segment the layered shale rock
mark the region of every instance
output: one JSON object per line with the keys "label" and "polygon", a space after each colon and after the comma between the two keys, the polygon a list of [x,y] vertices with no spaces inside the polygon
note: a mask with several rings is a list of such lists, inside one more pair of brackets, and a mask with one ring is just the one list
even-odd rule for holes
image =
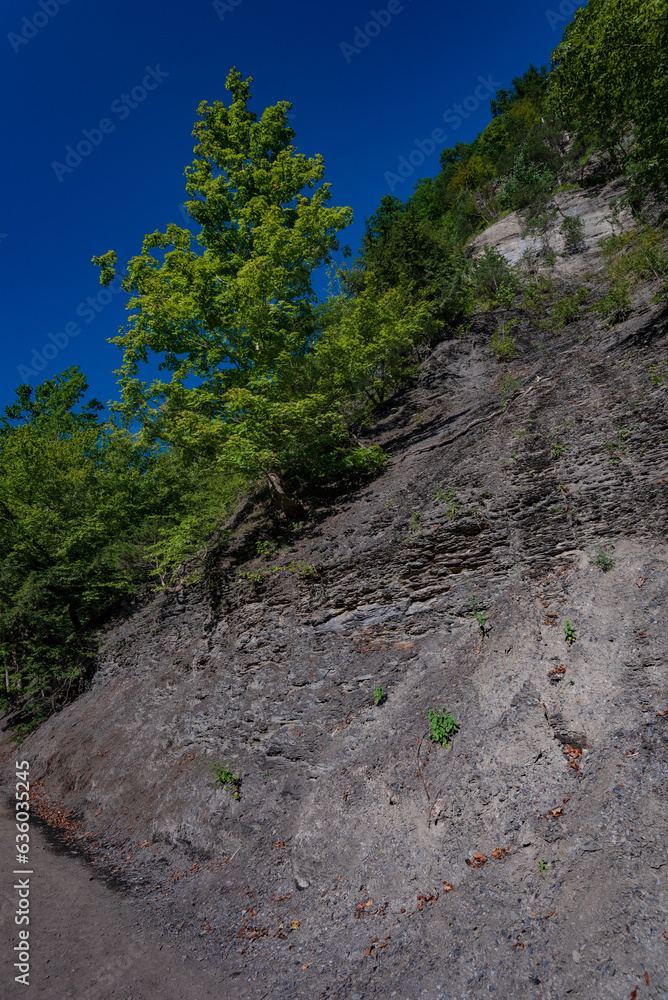
{"label": "layered shale rock", "polygon": [[[384,473],[297,532],[269,521],[240,536],[222,553],[210,585],[149,597],[107,628],[90,690],[29,737],[22,749],[48,803],[63,803],[83,825],[70,834],[100,871],[108,871],[142,902],[146,918],[165,926],[165,941],[216,962],[226,997],[460,998],[601,997],[662,996],[668,977],[665,954],[668,726],[666,647],[668,428],[665,387],[650,383],[647,365],[666,356],[665,315],[646,290],[636,296],[632,316],[609,330],[587,314],[555,336],[538,332],[521,313],[514,330],[519,352],[504,368],[487,346],[495,319],[481,313],[465,338],[440,343],[423,364],[417,383],[391,401],[365,439],[392,456]],[[430,708],[450,710],[460,727],[449,749],[428,740]],[[582,280],[584,256],[559,257],[558,281]],[[518,236],[503,219],[484,238],[507,251]],[[212,762],[241,777],[240,790],[213,784]],[[591,232],[602,220],[609,191],[590,197]],[[271,556],[253,556],[261,532],[279,548]],[[588,194],[565,192],[563,210]],[[576,641],[566,642],[566,621],[574,626]],[[471,608],[482,608],[483,633]],[[378,684],[387,698],[373,704]]]}

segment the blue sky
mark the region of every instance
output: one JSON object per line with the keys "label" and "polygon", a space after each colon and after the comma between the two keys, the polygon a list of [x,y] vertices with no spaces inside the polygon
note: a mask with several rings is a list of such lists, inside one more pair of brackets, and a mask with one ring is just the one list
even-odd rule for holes
{"label": "blue sky", "polygon": [[552,0],[431,4],[423,0],[320,0],[318,4],[297,0],[79,0],[4,0],[0,23],[0,84],[4,98],[4,202],[0,215],[0,272],[2,276],[2,357],[0,407],[8,403],[20,381],[36,384],[77,363],[87,372],[91,393],[106,401],[116,395],[113,371],[120,363],[120,350],[106,342],[124,321],[124,295],[101,290],[90,257],[114,249],[122,263],[139,251],[143,236],[172,222],[182,224],[183,168],[192,161],[192,126],[201,100],[227,100],[224,82],[231,65],[253,79],[253,108],[258,112],[280,100],[291,100],[296,147],[304,154],[322,153],[335,204],[352,206],[356,220],[341,238],[356,250],[367,217],[390,189],[405,200],[417,178],[437,173],[440,148],[473,138],[489,120],[489,94],[534,63],[547,63],[575,6],[570,0]]}

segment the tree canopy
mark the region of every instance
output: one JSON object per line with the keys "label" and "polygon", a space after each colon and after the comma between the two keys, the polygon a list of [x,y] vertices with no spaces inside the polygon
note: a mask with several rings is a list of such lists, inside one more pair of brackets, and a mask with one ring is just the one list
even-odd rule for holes
{"label": "tree canopy", "polygon": [[590,0],[576,11],[573,21],[566,27],[563,39],[553,54],[553,67],[549,83],[549,109],[588,152],[604,150],[628,177],[635,197],[640,197],[649,190],[664,198],[668,185],[668,0]]}

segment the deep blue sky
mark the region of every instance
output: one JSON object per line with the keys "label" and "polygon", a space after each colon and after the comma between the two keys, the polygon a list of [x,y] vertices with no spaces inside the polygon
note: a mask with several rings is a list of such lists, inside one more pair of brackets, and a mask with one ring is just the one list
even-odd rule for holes
{"label": "deep blue sky", "polygon": [[[1,75],[4,121],[4,202],[0,218],[0,265],[3,278],[1,408],[21,381],[36,383],[78,363],[88,375],[92,393],[105,401],[115,395],[113,369],[119,366],[120,351],[106,342],[124,321],[123,294],[87,309],[85,301],[101,292],[90,258],[114,248],[122,264],[139,250],[144,235],[171,222],[182,224],[183,168],[192,161],[192,126],[199,101],[227,100],[224,81],[231,65],[254,78],[253,107],[258,112],[279,100],[292,101],[297,148],[308,155],[323,154],[335,204],[353,206],[356,221],[342,238],[356,250],[365,220],[389,189],[386,177],[439,127],[449,134],[394,192],[406,199],[418,177],[436,174],[441,146],[472,138],[490,120],[488,97],[456,129],[442,121],[445,112],[487,92],[479,78],[504,87],[530,64],[547,63],[567,21],[554,21],[560,0],[428,4],[427,0],[332,0],[280,2],[269,0],[103,0],[4,0],[0,17]],[[106,118],[113,127],[84,159],[68,173],[52,167]],[[371,10],[385,23],[359,52],[342,52],[341,43],[354,44],[356,31],[372,21]],[[38,376],[23,378],[18,366],[32,367],[47,345],[45,366]],[[149,67],[151,91],[135,90],[135,108],[117,102],[142,84]],[[81,331],[68,340],[64,331]]]}

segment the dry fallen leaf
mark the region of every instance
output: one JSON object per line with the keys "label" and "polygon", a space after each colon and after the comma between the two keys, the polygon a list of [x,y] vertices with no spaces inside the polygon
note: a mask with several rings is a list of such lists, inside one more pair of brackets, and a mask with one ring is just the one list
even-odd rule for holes
{"label": "dry fallen leaf", "polygon": [[582,749],[568,745],[564,745],[563,748],[564,753],[568,756],[570,761],[568,766],[574,770],[579,772],[580,769],[578,761],[582,756]]}
{"label": "dry fallen leaf", "polygon": [[511,853],[511,848],[507,848],[497,847],[492,852],[492,858],[496,860],[503,858]]}
{"label": "dry fallen leaf", "polygon": [[292,920],[291,925],[292,929],[295,930],[299,928],[300,924],[300,922],[296,920]]}
{"label": "dry fallen leaf", "polygon": [[423,907],[427,903],[436,902],[439,896],[439,892],[428,896],[424,894],[417,895],[418,909]]}
{"label": "dry fallen leaf", "polygon": [[450,883],[446,881],[443,881],[443,893],[446,893],[452,890],[453,890],[454,886]]}
{"label": "dry fallen leaf", "polygon": [[644,582],[644,578],[640,577],[639,576],[636,582],[636,585],[640,588],[643,586]]}
{"label": "dry fallen leaf", "polygon": [[476,869],[483,866],[487,862],[487,857],[483,854],[474,850],[473,855],[473,860],[466,858],[465,861],[466,864],[473,869]]}
{"label": "dry fallen leaf", "polygon": [[645,970],[644,975],[644,977],[647,985],[649,986],[649,976],[647,972]]}
{"label": "dry fallen leaf", "polygon": [[630,995],[630,1000],[637,1000],[637,991],[638,987],[635,987],[632,991]]}

